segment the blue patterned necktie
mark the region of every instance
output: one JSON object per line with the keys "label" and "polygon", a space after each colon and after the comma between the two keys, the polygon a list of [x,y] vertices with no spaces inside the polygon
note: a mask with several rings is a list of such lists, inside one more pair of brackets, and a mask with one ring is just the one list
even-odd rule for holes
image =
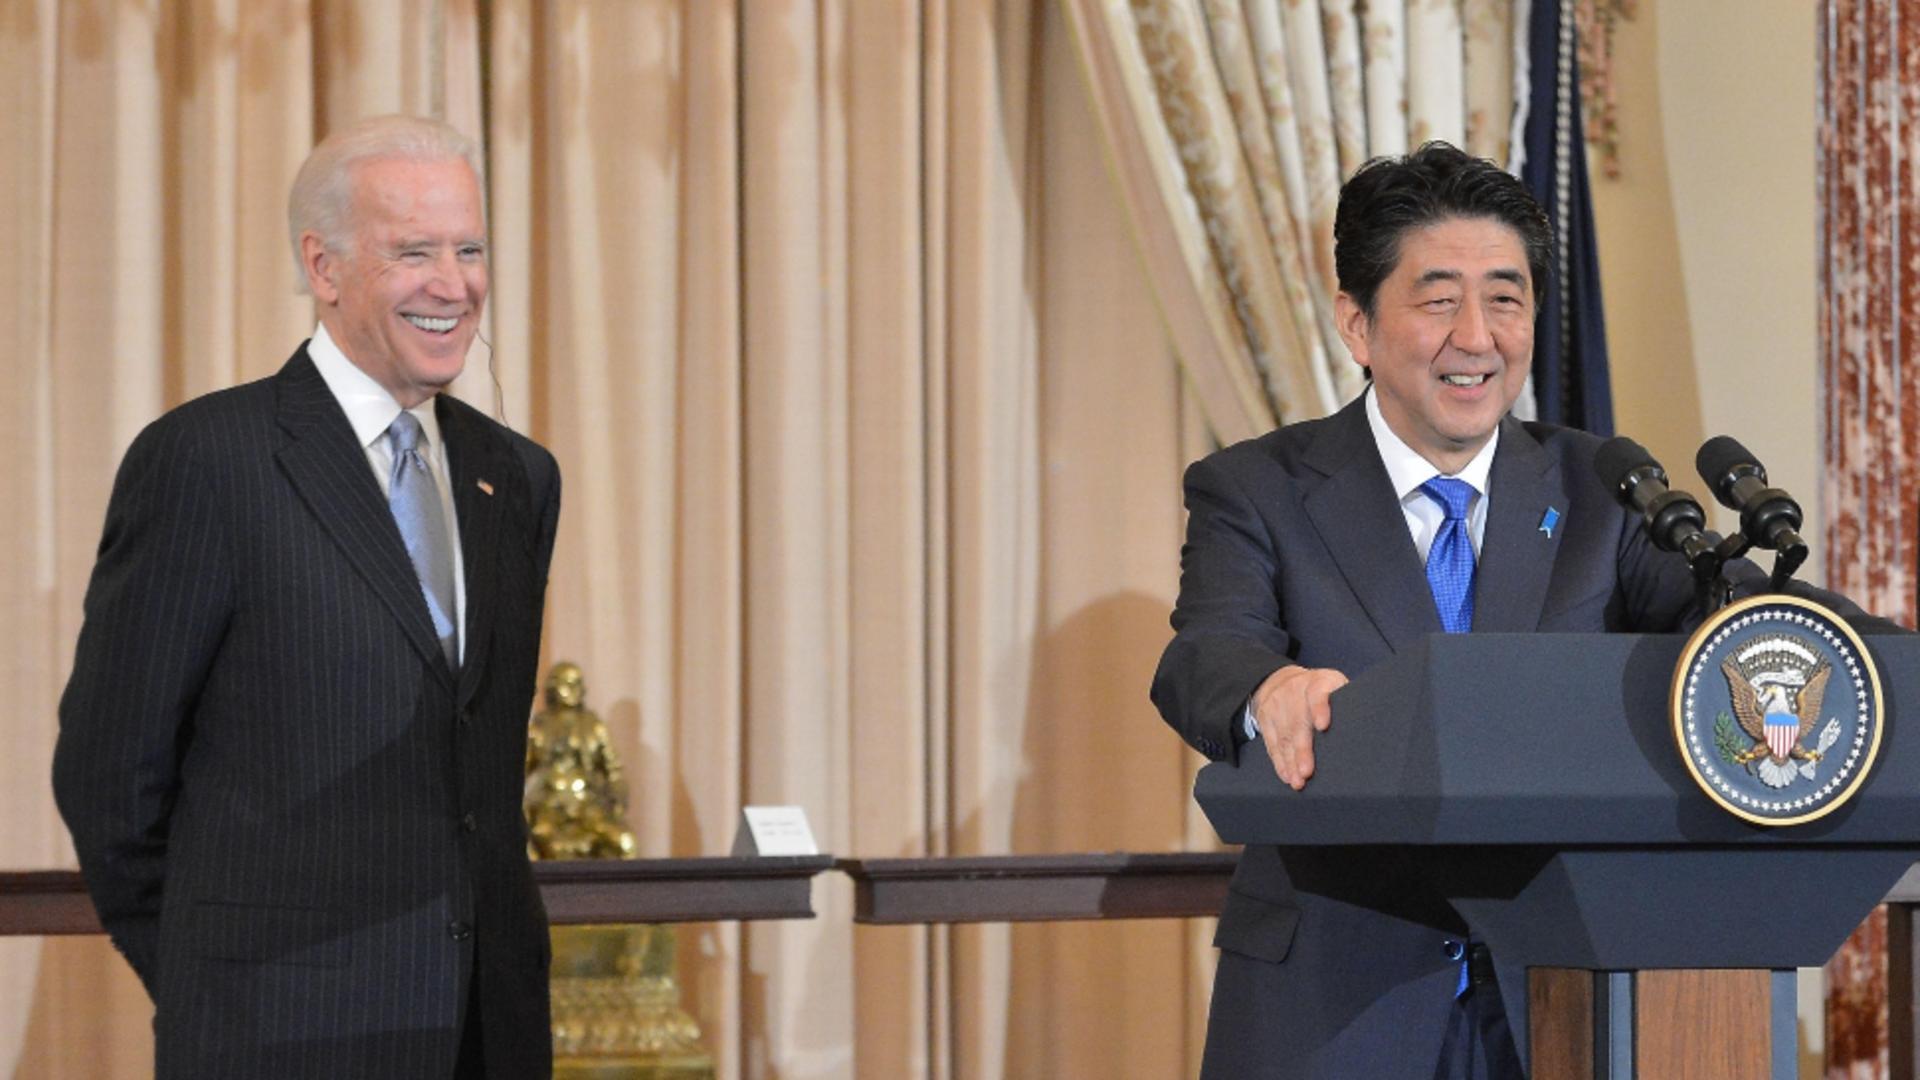
{"label": "blue patterned necktie", "polygon": [[1468,509],[1475,489],[1463,480],[1436,476],[1422,485],[1420,490],[1442,507],[1445,517],[1431,544],[1426,564],[1426,574],[1443,629],[1449,633],[1467,632],[1472,626],[1475,559],[1467,524]]}
{"label": "blue patterned necktie", "polygon": [[386,431],[393,457],[389,491],[389,505],[422,588],[437,636],[450,668],[458,668],[455,586],[452,549],[445,514],[433,472],[420,447],[422,429],[418,418],[403,410]]}

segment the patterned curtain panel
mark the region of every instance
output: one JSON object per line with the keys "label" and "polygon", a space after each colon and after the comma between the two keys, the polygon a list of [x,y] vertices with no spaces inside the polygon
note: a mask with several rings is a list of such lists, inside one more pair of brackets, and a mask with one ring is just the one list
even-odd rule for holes
{"label": "patterned curtain panel", "polygon": [[1528,42],[1531,72],[1521,174],[1531,193],[1546,207],[1555,231],[1557,252],[1552,280],[1542,296],[1536,335],[1532,377],[1538,418],[1611,436],[1613,429],[1609,373],[1580,88],[1581,72],[1577,57],[1576,7],[1593,0],[1532,0]]}
{"label": "patterned curtain panel", "polygon": [[[1211,838],[1190,796],[1192,752],[1167,734],[1143,692],[1174,594],[1179,492],[1159,479],[1191,449],[1169,348],[1118,206],[1057,0],[323,0],[118,3],[4,0],[0,12],[0,338],[10,392],[0,396],[0,694],[13,770],[0,792],[0,868],[59,867],[72,855],[47,782],[56,718],[112,478],[126,442],[170,404],[273,371],[315,323],[311,303],[292,292],[284,212],[288,182],[317,135],[366,112],[440,112],[487,142],[493,322],[456,392],[551,446],[565,471],[565,508],[549,591],[546,659],[579,662],[626,765],[642,854],[686,857],[726,852],[743,804],[802,804],[827,851],[890,856],[1165,850]],[[1195,1074],[1209,982],[1198,919],[854,928],[850,883],[827,875],[815,890],[819,919],[683,927],[679,973],[722,1076],[814,1080],[1171,1077]],[[0,938],[0,1079],[137,1080],[154,1077],[150,1000],[104,937]]]}
{"label": "patterned curtain panel", "polygon": [[[1920,111],[1911,89],[1920,78],[1920,25],[1904,0],[1826,0],[1820,7],[1821,75],[1818,142],[1822,248],[1819,320],[1822,389],[1826,581],[1870,610],[1913,626],[1920,534],[1914,509],[1920,492],[1920,427],[1910,421],[1919,399],[1909,358],[1920,352],[1920,274],[1915,273],[1916,243],[1911,224],[1920,212],[1909,145]],[[1827,1048],[1829,1077],[1851,1079],[1889,1076],[1885,909],[1862,926],[1828,965]]]}
{"label": "patterned curtain panel", "polygon": [[1516,0],[1063,0],[1122,195],[1183,367],[1215,438],[1226,442],[1263,432],[1277,423],[1325,415],[1361,391],[1362,375],[1333,330],[1332,221],[1340,183],[1370,156],[1401,153],[1428,139],[1446,139],[1480,156],[1507,161],[1514,99]]}

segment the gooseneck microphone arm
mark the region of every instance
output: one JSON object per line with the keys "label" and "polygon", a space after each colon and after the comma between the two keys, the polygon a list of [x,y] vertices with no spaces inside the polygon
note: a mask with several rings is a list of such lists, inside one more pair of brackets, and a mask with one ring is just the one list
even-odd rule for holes
{"label": "gooseneck microphone arm", "polygon": [[1803,520],[1801,508],[1786,491],[1768,486],[1766,471],[1751,452],[1733,438],[1723,435],[1707,440],[1696,454],[1696,468],[1721,504],[1740,513],[1742,533],[1752,545],[1777,552],[1770,587],[1775,591],[1781,590],[1808,555],[1808,546],[1797,531]]}

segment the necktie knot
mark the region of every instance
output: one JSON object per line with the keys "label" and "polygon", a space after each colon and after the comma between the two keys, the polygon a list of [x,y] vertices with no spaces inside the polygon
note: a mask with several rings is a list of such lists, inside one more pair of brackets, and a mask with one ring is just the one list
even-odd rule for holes
{"label": "necktie knot", "polygon": [[409,412],[403,410],[397,416],[387,430],[386,434],[396,458],[415,451],[422,435],[422,427],[419,419]]}
{"label": "necktie knot", "polygon": [[1447,521],[1465,521],[1475,489],[1466,480],[1437,476],[1421,485],[1421,491],[1441,506]]}

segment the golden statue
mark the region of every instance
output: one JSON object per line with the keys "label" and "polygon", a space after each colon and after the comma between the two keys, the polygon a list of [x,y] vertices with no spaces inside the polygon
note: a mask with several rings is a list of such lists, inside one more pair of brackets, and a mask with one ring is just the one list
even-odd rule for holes
{"label": "golden statue", "polygon": [[530,827],[530,856],[537,859],[633,858],[636,840],[625,822],[628,788],[606,727],[596,713],[585,707],[586,686],[581,668],[570,662],[559,662],[549,671],[544,690],[545,707],[534,715],[529,732],[523,805]]}
{"label": "golden statue", "polygon": [[[699,1045],[700,1027],[680,1006],[673,929],[661,925],[565,926],[552,928],[552,1021],[555,1080],[713,1080],[712,1056]],[[530,721],[523,808],[529,824],[529,856],[536,859],[632,858],[637,844],[626,822],[627,789],[621,765],[602,720],[585,705],[586,684],[579,666],[563,661],[551,668],[544,687],[544,706]]]}

